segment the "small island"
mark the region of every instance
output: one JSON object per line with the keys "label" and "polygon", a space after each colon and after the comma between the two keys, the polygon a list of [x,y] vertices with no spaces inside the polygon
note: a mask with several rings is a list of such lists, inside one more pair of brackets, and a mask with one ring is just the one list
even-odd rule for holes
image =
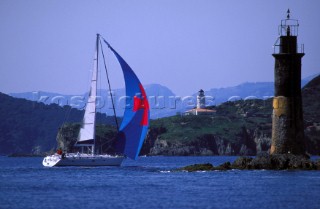
{"label": "small island", "polygon": [[320,159],[316,162],[311,161],[306,153],[306,149],[301,91],[301,68],[302,58],[305,54],[303,49],[298,50],[297,41],[298,31],[299,25],[298,20],[290,19],[290,10],[288,10],[286,19],[282,20],[279,29],[279,37],[274,46],[276,50],[272,55],[275,59],[274,75],[275,85],[274,84],[275,91],[272,104],[273,108],[272,116],[272,137],[270,151],[270,155],[264,155],[253,158],[249,157],[240,157],[232,163],[228,162],[216,167],[210,164],[198,164],[184,167],[179,169],[188,171],[207,170],[252,169],[261,169],[284,170],[289,169],[312,170],[320,170]]}
{"label": "small island", "polygon": [[256,169],[275,170],[320,170],[320,158],[316,161],[312,161],[308,156],[304,155],[282,154],[276,154],[270,155],[266,154],[255,157],[240,157],[236,159],[233,163],[227,162],[217,166],[214,166],[210,163],[189,165],[175,170],[176,171],[186,171],[190,172],[199,171],[222,171],[235,169],[242,170],[252,170]]}

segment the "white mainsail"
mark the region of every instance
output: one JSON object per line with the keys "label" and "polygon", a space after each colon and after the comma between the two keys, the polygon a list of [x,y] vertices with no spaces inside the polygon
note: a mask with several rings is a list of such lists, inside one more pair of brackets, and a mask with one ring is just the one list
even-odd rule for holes
{"label": "white mainsail", "polygon": [[94,145],[95,133],[95,123],[96,107],[97,85],[98,63],[98,38],[97,40],[94,59],[94,63],[91,82],[90,90],[83,120],[83,123],[78,136],[77,145],[82,145],[86,146],[90,145]]}

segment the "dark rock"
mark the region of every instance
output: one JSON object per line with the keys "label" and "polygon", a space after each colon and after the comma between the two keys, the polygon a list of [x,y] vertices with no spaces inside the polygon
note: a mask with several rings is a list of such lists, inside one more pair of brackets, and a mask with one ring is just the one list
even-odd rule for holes
{"label": "dark rock", "polygon": [[225,162],[227,163],[224,163],[218,166],[213,168],[213,170],[228,170],[232,169],[231,164],[230,162]]}
{"label": "dark rock", "polygon": [[232,165],[232,168],[239,169],[250,169],[250,167],[249,167],[252,160],[252,158],[250,157],[240,157],[236,159]]}
{"label": "dark rock", "polygon": [[231,167],[231,163],[229,162],[227,162],[222,164],[218,166],[216,166],[216,167],[209,163],[203,164],[196,164],[187,166],[177,169],[177,171],[186,171],[190,172],[201,171],[208,171],[219,170],[221,171],[233,169]]}
{"label": "dark rock", "polygon": [[280,154],[278,155],[272,155],[269,157],[271,162],[271,169],[276,169],[280,170],[287,169],[297,169],[308,170],[312,170],[316,169],[314,162],[313,162],[305,156],[301,155],[284,154]]}
{"label": "dark rock", "polygon": [[318,159],[315,164],[317,170],[320,170],[320,159]]}
{"label": "dark rock", "polygon": [[269,155],[262,155],[257,157],[253,159],[252,158],[251,165],[251,169],[272,169],[271,163],[271,159],[270,159]]}
{"label": "dark rock", "polygon": [[214,170],[214,166],[212,164],[208,163],[204,164],[196,164],[187,166],[177,169],[179,171],[186,171],[190,172],[199,171],[210,171]]}
{"label": "dark rock", "polygon": [[317,167],[315,163],[310,160],[307,156],[300,155],[284,154],[279,154],[277,155],[262,155],[255,157],[257,158],[245,157],[241,157],[236,160],[232,165],[232,168],[239,169],[264,169],[279,170],[294,169],[309,170],[313,170]]}
{"label": "dark rock", "polygon": [[211,164],[207,163],[208,164],[196,164],[188,166],[178,169],[179,170],[184,170],[192,172],[193,171],[201,171],[224,170],[237,169],[241,170],[256,169],[279,170],[320,170],[320,159],[315,162],[311,161],[308,156],[300,155],[286,154],[268,155],[264,154],[254,158],[250,157],[240,157],[236,159],[233,163],[227,162],[215,167]]}

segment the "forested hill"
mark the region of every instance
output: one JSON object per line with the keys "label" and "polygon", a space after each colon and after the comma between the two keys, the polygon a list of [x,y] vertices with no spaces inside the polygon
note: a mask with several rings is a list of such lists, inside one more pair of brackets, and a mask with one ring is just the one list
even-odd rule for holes
{"label": "forested hill", "polygon": [[[141,151],[140,155],[244,155],[255,155],[264,152],[268,152],[271,145],[272,115],[272,98],[267,100],[251,99],[253,100],[242,100],[227,102],[215,107],[210,107],[216,109],[216,114],[208,116],[196,116],[190,115],[186,116],[180,115],[154,120],[151,121],[147,137]],[[313,80],[306,86],[302,89],[304,111],[305,139],[308,154],[320,155],[320,104],[320,76]],[[100,126],[96,136],[101,146],[96,146],[104,152],[112,152],[111,145],[115,139],[115,135],[110,128],[106,127]],[[76,126],[70,125],[61,130],[61,136],[72,136],[76,134],[78,130]],[[58,141],[61,147],[67,150],[71,149],[66,145],[71,145],[72,141],[67,137],[61,137]]]}
{"label": "forested hill", "polygon": [[[272,99],[266,100],[240,100],[232,102],[227,102],[215,107],[216,111],[216,115],[212,116],[177,116],[159,119],[152,121],[148,136],[141,154],[158,155],[255,155],[269,150],[271,141],[272,120],[271,116],[272,112]],[[305,138],[308,153],[315,155],[320,155],[320,75],[308,83],[302,90],[304,116]]]}
{"label": "forested hill", "polygon": [[[272,111],[272,99],[267,100],[242,100],[231,102],[227,102],[212,108],[216,109],[216,114],[212,116],[174,116],[151,121],[147,137],[140,154],[147,155],[253,155],[267,151],[270,147],[272,123],[271,117]],[[68,118],[67,122],[80,122],[84,112],[67,107],[61,107],[55,104],[47,105],[22,99],[17,99],[4,94],[0,93],[0,154],[23,153],[39,153],[49,151],[57,146],[56,138],[58,131],[64,120]],[[305,136],[308,154],[320,154],[320,75],[302,89],[304,114]],[[115,129],[105,126],[98,126],[96,136],[104,151],[108,151],[116,133]],[[72,140],[77,135],[78,125],[71,125],[64,129],[60,129],[60,132],[68,132],[71,137],[58,141],[60,146],[67,140]],[[98,123],[107,124],[114,124],[114,117],[107,117],[103,114],[98,114]]]}
{"label": "forested hill", "polygon": [[303,104],[304,110],[304,114],[305,124],[306,122],[308,126],[314,126],[318,124],[320,124],[320,75],[319,75],[308,83],[302,90]]}
{"label": "forested hill", "polygon": [[[23,153],[39,153],[50,150],[56,146],[56,138],[59,127],[65,122],[81,122],[84,112],[79,110],[73,109],[68,106],[61,107],[55,104],[47,105],[23,99],[14,98],[0,92],[0,154]],[[97,122],[103,124],[115,124],[114,117],[108,117],[104,114],[97,114]]]}

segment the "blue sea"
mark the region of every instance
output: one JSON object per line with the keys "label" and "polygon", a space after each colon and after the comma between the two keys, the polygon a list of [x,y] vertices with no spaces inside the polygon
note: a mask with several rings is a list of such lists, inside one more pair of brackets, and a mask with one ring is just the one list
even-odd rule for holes
{"label": "blue sea", "polygon": [[166,208],[219,208],[256,208],[299,208],[320,209],[320,171],[273,171],[263,170],[243,171],[237,170],[201,172],[172,172],[171,170],[184,166],[197,163],[210,163],[217,165],[227,161],[233,161],[236,157],[162,157],[141,157],[136,161],[127,159],[121,167],[68,167],[46,168],[41,165],[42,158],[18,158],[0,157],[0,208],[19,208],[23,209],[30,208],[74,208],[78,209],[87,208],[131,208],[135,209]]}

